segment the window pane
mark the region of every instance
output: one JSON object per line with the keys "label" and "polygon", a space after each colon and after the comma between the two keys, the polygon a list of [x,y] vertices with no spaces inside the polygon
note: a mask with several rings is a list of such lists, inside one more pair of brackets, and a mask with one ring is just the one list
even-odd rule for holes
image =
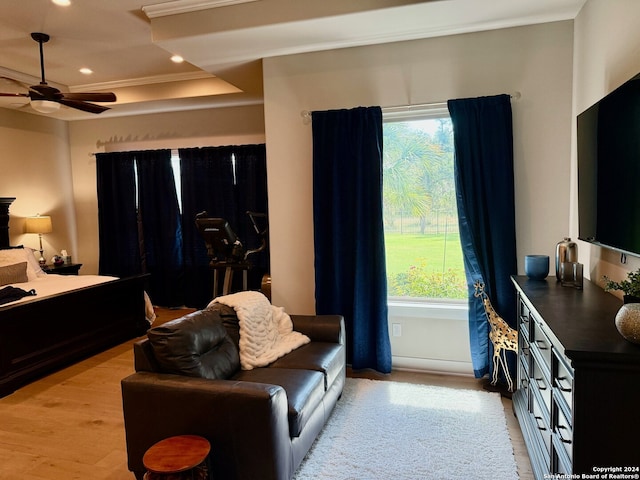
{"label": "window pane", "polygon": [[171,151],[171,162],[173,173],[178,203],[178,207],[180,212],[182,212],[182,200],[181,187],[182,187],[180,175],[180,163],[179,150],[175,149]]}
{"label": "window pane", "polygon": [[383,192],[388,290],[389,297],[410,297],[442,299],[467,299],[467,290],[458,229],[453,166],[454,149],[451,120],[447,115],[436,118],[428,118],[400,121],[384,121],[384,151]]}

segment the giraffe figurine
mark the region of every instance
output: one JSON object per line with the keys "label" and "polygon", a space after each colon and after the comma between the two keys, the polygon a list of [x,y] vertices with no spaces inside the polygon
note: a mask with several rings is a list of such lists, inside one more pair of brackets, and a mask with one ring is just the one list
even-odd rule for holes
{"label": "giraffe figurine", "polygon": [[491,327],[489,337],[492,342],[494,347],[493,358],[493,374],[491,384],[496,386],[498,379],[499,368],[502,368],[507,382],[507,387],[510,392],[514,392],[514,384],[507,365],[506,352],[511,351],[518,352],[518,331],[510,327],[504,319],[500,317],[494,309],[488,296],[484,290],[484,284],[477,280],[474,285],[475,289],[474,297],[481,297],[486,315]]}

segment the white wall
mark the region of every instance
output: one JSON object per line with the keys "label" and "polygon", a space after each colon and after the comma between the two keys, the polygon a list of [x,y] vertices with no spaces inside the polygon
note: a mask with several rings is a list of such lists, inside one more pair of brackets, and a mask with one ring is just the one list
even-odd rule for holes
{"label": "white wall", "polygon": [[303,123],[300,112],[373,105],[390,106],[444,101],[448,99],[521,92],[521,99],[513,103],[518,257],[521,271],[525,254],[538,253],[553,255],[556,243],[568,234],[569,216],[572,53],[572,21],[375,46],[288,56],[264,60],[265,117],[269,180],[272,283],[274,302],[289,310],[303,313],[314,311],[314,284],[311,168],[312,164],[311,125]]}
{"label": "white wall", "polygon": [[[574,95],[573,118],[639,72],[640,67],[640,4],[637,0],[588,0],[575,20],[574,75]],[[640,268],[640,258],[629,256],[627,265],[620,264],[620,253],[578,241],[579,260],[585,264],[586,275],[594,282],[602,285],[602,275],[608,275],[615,279],[623,279],[627,272]],[[571,229],[573,237],[577,237],[578,228],[576,174],[575,121],[572,136],[572,180]],[[616,296],[621,296],[622,292],[615,292]]]}
{"label": "white wall", "polygon": [[66,122],[12,110],[0,108],[0,197],[17,197],[10,207],[9,235],[12,246],[21,244],[33,248],[39,248],[38,235],[24,233],[24,218],[38,213],[52,216],[53,233],[43,235],[44,256],[49,260],[62,249],[74,250],[78,241],[75,235],[76,217],[73,200],[73,193],[69,152],[68,126]]}

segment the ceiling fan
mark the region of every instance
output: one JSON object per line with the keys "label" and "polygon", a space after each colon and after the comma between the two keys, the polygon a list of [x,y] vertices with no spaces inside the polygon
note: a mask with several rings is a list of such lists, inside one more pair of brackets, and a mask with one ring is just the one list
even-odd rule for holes
{"label": "ceiling fan", "polygon": [[73,108],[91,113],[98,114],[110,108],[101,105],[97,105],[89,102],[112,102],[116,101],[116,95],[111,92],[91,92],[79,93],[61,92],[60,90],[47,84],[45,77],[44,65],[43,44],[49,41],[50,35],[43,33],[35,32],[30,35],[39,44],[40,54],[41,82],[37,85],[30,86],[9,77],[0,77],[8,81],[28,90],[28,93],[4,93],[0,92],[0,96],[7,97],[25,97],[29,98],[31,107],[37,111],[43,113],[50,113],[59,109],[61,104]]}

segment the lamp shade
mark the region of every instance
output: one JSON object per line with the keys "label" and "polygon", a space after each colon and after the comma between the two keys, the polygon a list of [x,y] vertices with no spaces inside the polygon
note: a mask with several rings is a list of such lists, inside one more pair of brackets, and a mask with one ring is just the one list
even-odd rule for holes
{"label": "lamp shade", "polygon": [[48,233],[52,232],[52,224],[50,216],[44,216],[36,215],[38,216],[28,217],[26,219],[25,229],[26,233],[34,233],[41,234]]}

